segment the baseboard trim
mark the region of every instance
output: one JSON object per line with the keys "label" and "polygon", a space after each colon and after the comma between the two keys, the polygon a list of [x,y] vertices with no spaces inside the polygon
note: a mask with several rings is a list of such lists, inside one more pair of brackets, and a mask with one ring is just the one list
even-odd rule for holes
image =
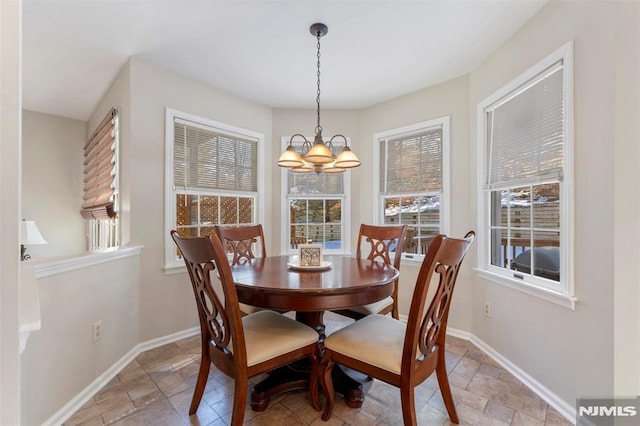
{"label": "baseboard trim", "polygon": [[118,360],[57,412],[42,424],[46,426],[56,426],[61,425],[67,420],[108,383],[116,377],[118,373],[132,361],[141,353],[169,343],[199,334],[201,328],[195,327],[138,344]]}
{"label": "baseboard trim", "polygon": [[519,380],[560,414],[573,424],[576,424],[575,412],[575,408],[569,404],[553,392],[547,388],[511,361],[475,335],[471,333],[453,328],[447,327],[447,334],[456,337],[466,340],[471,342],[489,356],[511,374]]}

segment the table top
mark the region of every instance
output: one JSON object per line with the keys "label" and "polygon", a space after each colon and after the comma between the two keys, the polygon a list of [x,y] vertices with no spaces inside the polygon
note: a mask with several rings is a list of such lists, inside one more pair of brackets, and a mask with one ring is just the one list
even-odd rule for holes
{"label": "table top", "polygon": [[275,256],[255,259],[250,264],[233,266],[232,271],[236,288],[240,302],[260,307],[281,310],[290,310],[312,312],[347,308],[372,303],[390,296],[393,291],[393,283],[400,275],[394,267],[377,262],[345,256],[325,256],[324,260],[332,263],[329,269],[316,271],[296,270],[289,267],[289,263],[295,260],[294,256]]}

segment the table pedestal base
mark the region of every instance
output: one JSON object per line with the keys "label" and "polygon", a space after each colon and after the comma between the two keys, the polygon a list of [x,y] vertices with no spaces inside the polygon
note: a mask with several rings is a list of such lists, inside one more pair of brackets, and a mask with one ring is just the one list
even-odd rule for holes
{"label": "table pedestal base", "polygon": [[[271,398],[282,393],[295,390],[307,390],[309,386],[309,367],[301,364],[294,363],[270,372],[268,377],[253,387],[251,394],[250,406],[252,410],[258,412],[266,410],[270,403]],[[352,408],[360,408],[364,402],[363,384],[346,374],[339,365],[335,365],[332,371],[332,376],[335,392],[344,395],[346,405]]]}

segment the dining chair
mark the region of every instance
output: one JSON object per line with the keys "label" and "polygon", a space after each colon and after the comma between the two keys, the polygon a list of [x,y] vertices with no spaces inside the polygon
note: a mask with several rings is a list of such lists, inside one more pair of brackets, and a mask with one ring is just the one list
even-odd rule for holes
{"label": "dining chair", "polygon": [[215,225],[215,230],[216,234],[228,249],[233,255],[231,262],[232,266],[247,262],[257,257],[254,251],[254,246],[258,248],[261,257],[267,257],[263,229],[261,224],[256,225],[238,226],[225,226]]}
{"label": "dining chair", "polygon": [[[378,226],[361,224],[358,235],[356,253],[356,258],[362,258],[364,252],[368,251],[366,259],[371,260],[376,260],[392,266],[398,270],[400,269],[401,254],[406,240],[407,229],[407,225],[393,226]],[[393,284],[393,291],[392,295],[380,301],[371,304],[339,310],[333,311],[334,312],[353,319],[358,320],[372,314],[380,314],[384,315],[391,313],[393,318],[399,319],[398,306],[398,279]]]}
{"label": "dining chair", "polygon": [[[327,337],[324,342],[324,353],[320,369],[320,381],[326,393],[326,401],[322,419],[326,421],[330,418],[335,400],[331,374],[333,365],[337,363],[368,375],[400,388],[401,403],[404,425],[416,425],[414,388],[425,380],[435,371],[443,399],[451,422],[458,423],[458,419],[449,385],[445,360],[445,344],[447,321],[455,283],[464,257],[476,235],[471,230],[463,239],[455,239],[440,235],[436,236],[430,244],[417,278],[407,323],[385,315],[373,314],[346,326]],[[432,278],[437,279],[437,287],[425,315],[427,294]],[[319,392],[316,387],[312,392]]]}
{"label": "dining chair", "polygon": [[[248,378],[304,358],[311,358],[310,389],[316,389],[318,384],[318,359],[319,355],[318,334],[314,329],[273,311],[265,310],[242,317],[231,269],[223,245],[217,235],[198,237],[183,237],[173,229],[170,234],[181,253],[188,270],[196,302],[200,324],[201,338],[201,362],[189,412],[190,416],[196,412],[204,392],[212,362],[223,373],[234,379],[235,383],[231,425],[239,425],[243,422],[248,391]],[[309,394],[317,399],[311,401],[313,408],[320,412],[317,391]]]}
{"label": "dining chair", "polygon": [[[233,256],[230,262],[232,266],[249,263],[253,259],[257,257],[255,251],[256,248],[260,257],[267,257],[265,240],[262,225],[257,223],[257,225],[237,226],[223,226],[217,225],[214,227],[216,235],[219,237],[223,244]],[[240,308],[243,314],[249,314],[257,312],[263,309],[256,307],[241,303]]]}

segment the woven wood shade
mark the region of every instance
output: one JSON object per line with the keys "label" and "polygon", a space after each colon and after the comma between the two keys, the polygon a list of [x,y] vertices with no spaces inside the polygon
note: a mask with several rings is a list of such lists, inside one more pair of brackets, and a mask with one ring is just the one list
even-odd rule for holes
{"label": "woven wood shade", "polygon": [[114,219],[117,215],[114,204],[116,180],[116,163],[117,159],[116,142],[118,115],[116,108],[112,108],[98,126],[84,147],[84,193],[81,214],[85,219]]}

